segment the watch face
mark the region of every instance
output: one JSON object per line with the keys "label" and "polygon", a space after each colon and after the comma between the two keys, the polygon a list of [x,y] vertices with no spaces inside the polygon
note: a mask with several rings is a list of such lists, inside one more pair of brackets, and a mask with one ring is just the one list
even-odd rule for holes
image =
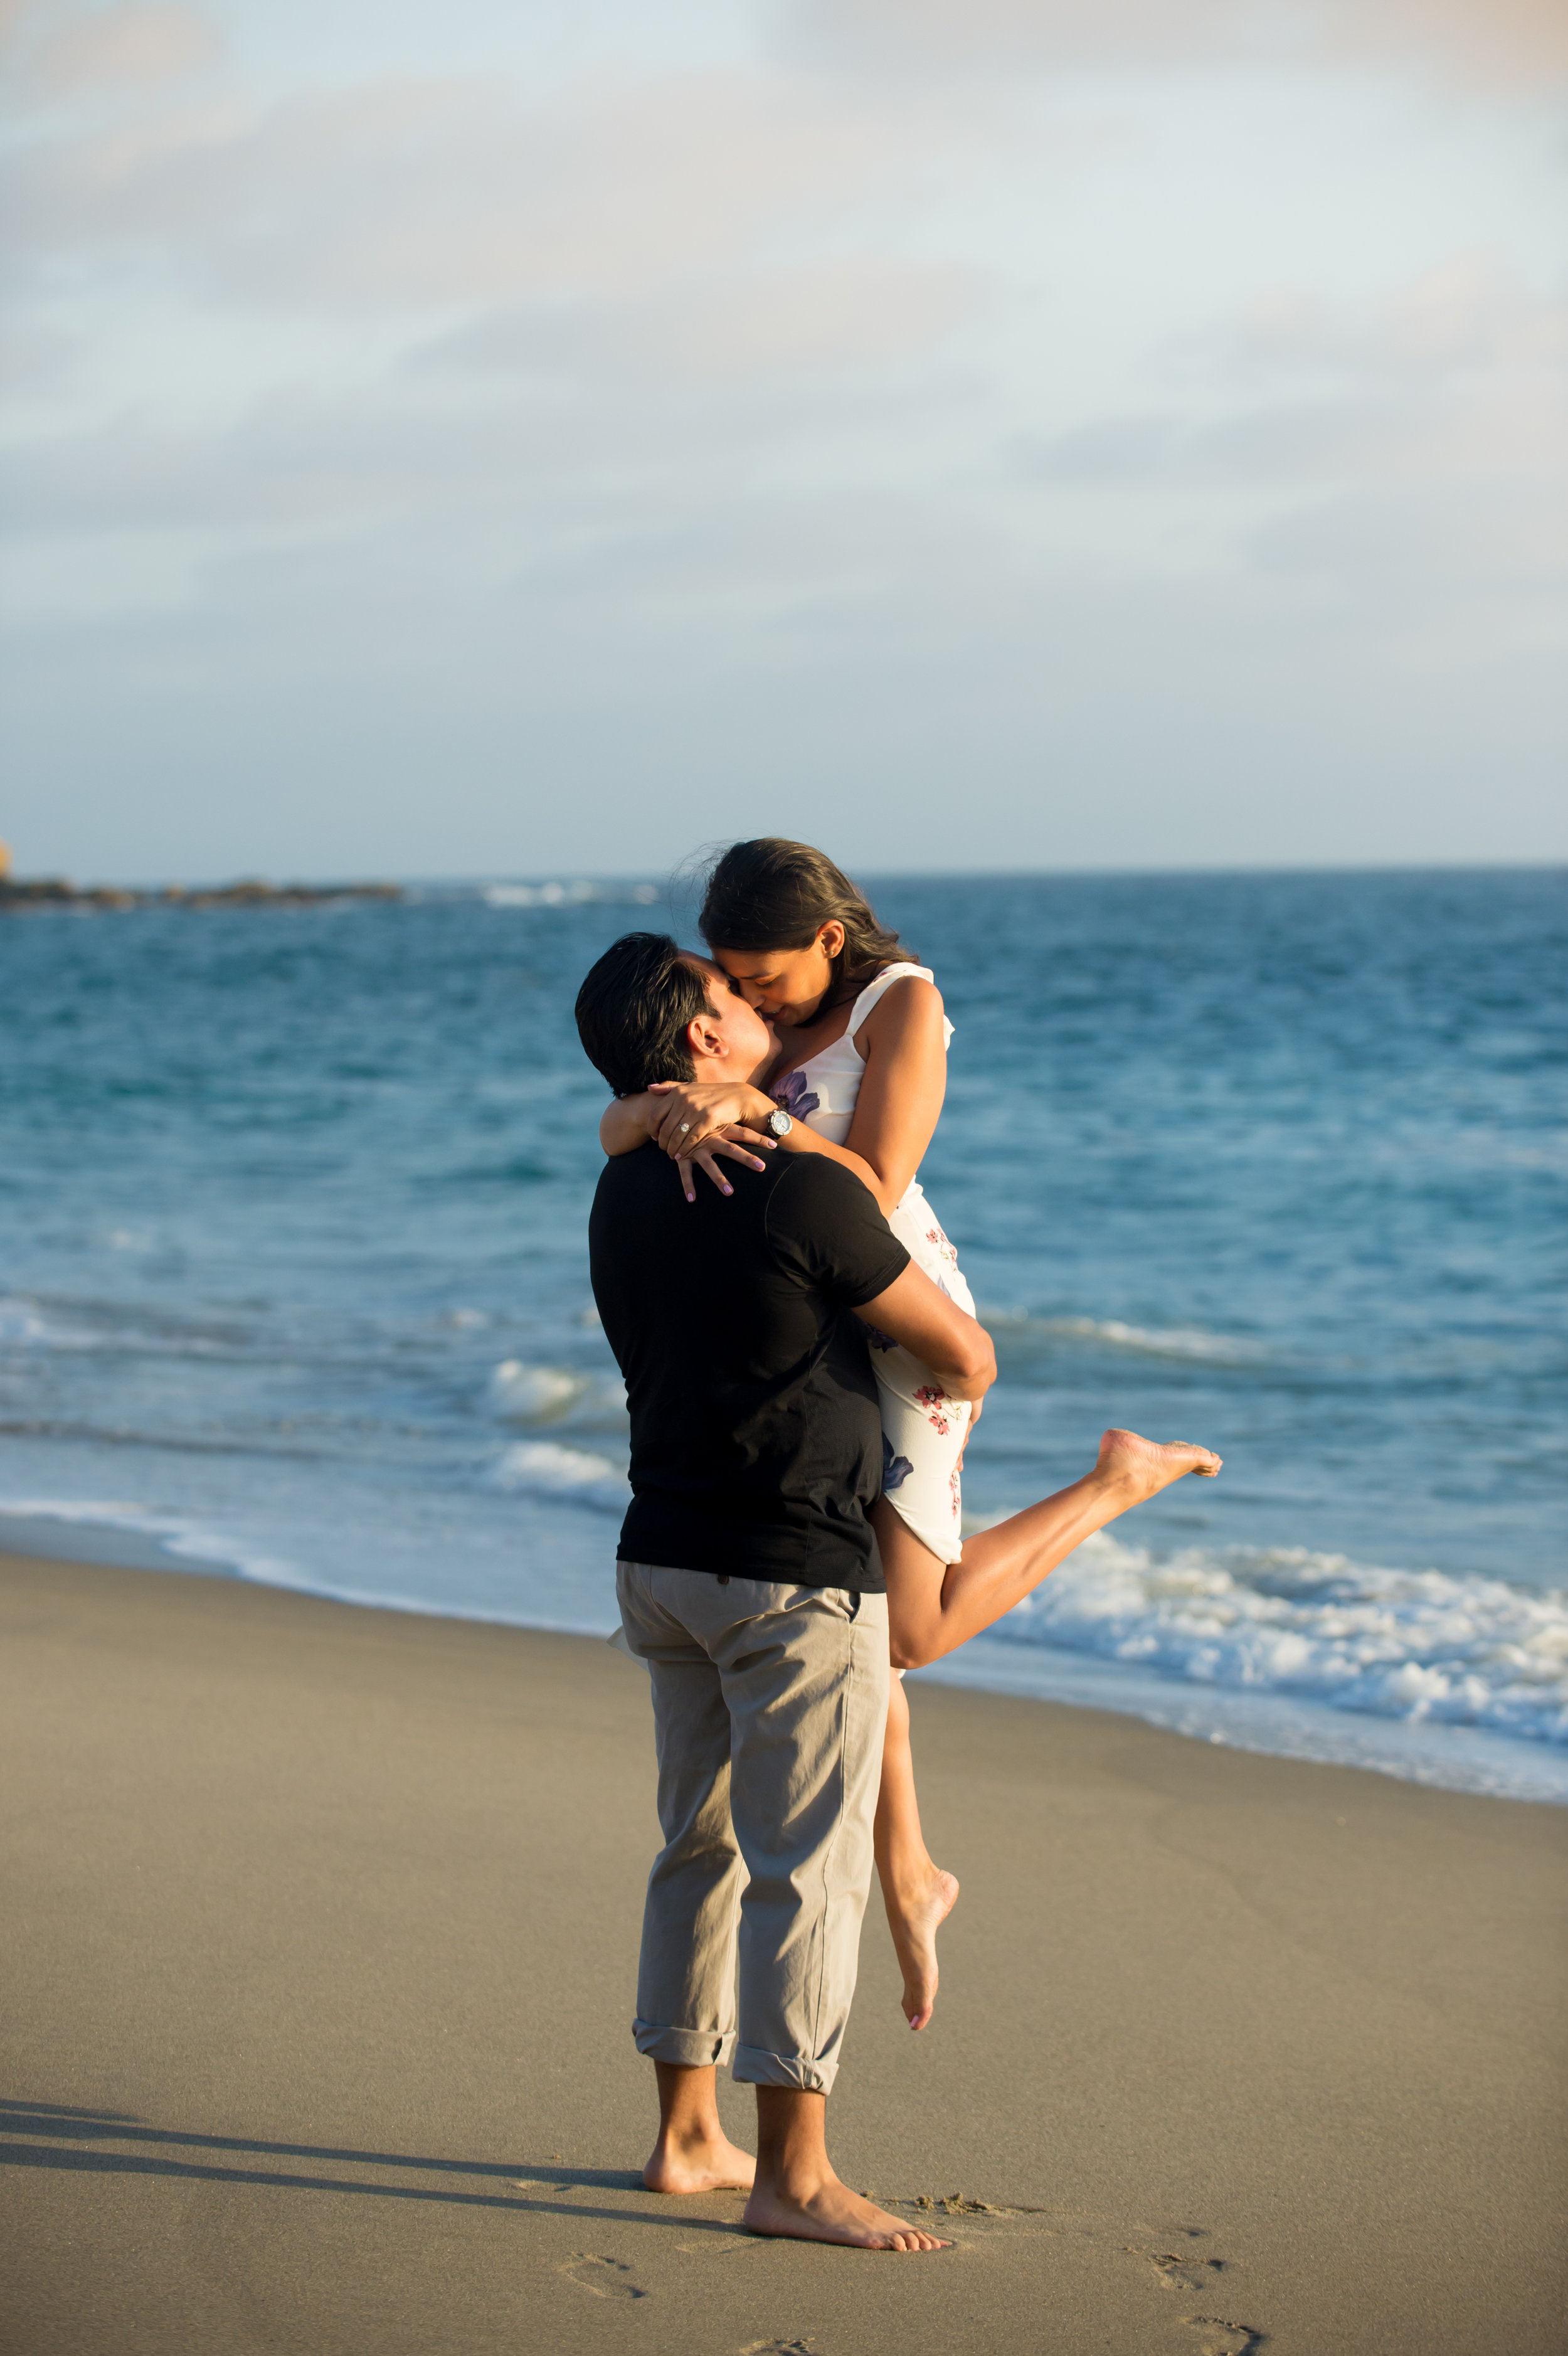
{"label": "watch face", "polygon": [[773,1111],[770,1119],[770,1126],[774,1135],[781,1138],[789,1134],[794,1125],[792,1118],[787,1112],[781,1109]]}

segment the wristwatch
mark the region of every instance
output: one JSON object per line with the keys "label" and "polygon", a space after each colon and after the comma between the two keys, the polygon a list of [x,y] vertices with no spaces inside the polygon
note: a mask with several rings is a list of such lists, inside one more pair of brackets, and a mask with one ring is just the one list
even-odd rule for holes
{"label": "wristwatch", "polygon": [[775,1138],[784,1139],[793,1130],[794,1123],[792,1116],[782,1108],[776,1108],[769,1115],[766,1125]]}

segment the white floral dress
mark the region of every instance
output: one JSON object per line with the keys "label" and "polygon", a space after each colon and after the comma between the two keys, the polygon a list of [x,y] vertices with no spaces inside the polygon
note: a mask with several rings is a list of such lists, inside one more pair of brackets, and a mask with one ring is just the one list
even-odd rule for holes
{"label": "white floral dress", "polygon": [[[969,1403],[948,1396],[932,1372],[891,1337],[868,1329],[881,1405],[883,1430],[883,1493],[920,1540],[945,1564],[961,1558],[961,1461],[971,1413]],[[818,1054],[784,1076],[772,1092],[779,1105],[833,1143],[846,1142],[866,1065],[854,1036],[888,987],[903,978],[935,979],[930,969],[900,962],[885,968],[855,1001],[845,1033]],[[951,1244],[938,1223],[916,1178],[889,1216],[890,1227],[924,1272],[965,1312],[974,1314],[974,1301]],[[945,1039],[950,1043],[955,1026],[944,1023]]]}

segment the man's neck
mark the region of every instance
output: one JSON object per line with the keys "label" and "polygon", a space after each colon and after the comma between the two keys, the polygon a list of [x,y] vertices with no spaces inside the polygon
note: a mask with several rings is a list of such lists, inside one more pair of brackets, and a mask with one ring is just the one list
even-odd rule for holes
{"label": "man's neck", "polygon": [[773,1060],[771,1055],[759,1066],[741,1068],[737,1060],[727,1057],[694,1055],[694,1080],[696,1084],[726,1084],[760,1087],[763,1074],[768,1069]]}

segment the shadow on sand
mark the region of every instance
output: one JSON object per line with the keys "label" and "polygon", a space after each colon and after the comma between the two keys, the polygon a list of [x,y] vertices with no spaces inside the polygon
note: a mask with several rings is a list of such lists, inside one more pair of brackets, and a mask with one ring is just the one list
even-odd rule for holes
{"label": "shadow on sand", "polygon": [[[194,2134],[154,2126],[131,2115],[0,2098],[0,2132],[37,2138],[23,2143],[0,2139],[0,2166],[243,2184],[612,2221],[734,2235],[736,2223],[681,2213],[662,2215],[620,2207],[597,2207],[581,2198],[519,2197],[516,2190],[466,2190],[449,2184],[426,2187],[176,2158],[176,2152],[210,2153],[414,2171],[448,2178],[477,2179],[515,2185],[517,2179],[537,2182],[539,2194],[626,2191],[647,2197],[637,2172],[570,2168],[555,2163],[459,2159]],[[105,2143],[140,2147],[129,2151],[91,2148]]]}

